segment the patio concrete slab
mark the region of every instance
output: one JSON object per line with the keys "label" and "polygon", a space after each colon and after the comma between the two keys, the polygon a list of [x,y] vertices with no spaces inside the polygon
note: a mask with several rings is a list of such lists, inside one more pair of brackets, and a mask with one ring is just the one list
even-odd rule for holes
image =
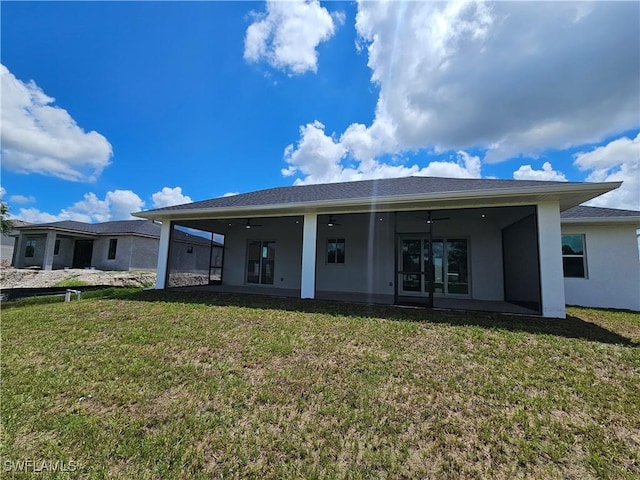
{"label": "patio concrete slab", "polygon": [[[434,308],[452,310],[482,311],[487,312],[539,316],[539,312],[535,310],[503,301],[493,301],[458,298],[435,298]],[[300,289],[288,289],[266,286],[203,285],[199,286],[179,287],[172,290],[182,290],[218,293],[227,293],[245,295],[260,295],[290,298],[300,298]],[[396,304],[394,295],[386,295],[348,292],[318,291],[315,299],[341,302],[390,305]],[[428,307],[428,299],[420,297],[400,297],[397,304],[424,307]]]}

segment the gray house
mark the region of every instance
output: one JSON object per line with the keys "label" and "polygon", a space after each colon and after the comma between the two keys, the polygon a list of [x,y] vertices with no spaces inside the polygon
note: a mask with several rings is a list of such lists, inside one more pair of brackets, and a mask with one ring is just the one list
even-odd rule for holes
{"label": "gray house", "polygon": [[[547,317],[565,317],[565,264],[573,265],[581,260],[563,259],[561,223],[561,213],[620,186],[620,182],[598,183],[409,177],[401,178],[275,188],[141,212],[137,216],[162,222],[158,260],[156,288],[171,286],[173,241],[175,229],[187,227],[224,235],[224,257],[219,286],[211,288],[227,291],[398,304],[421,304],[453,308],[490,310],[541,315]],[[624,281],[637,286],[640,279],[637,245],[633,251],[627,242],[621,252],[625,257]],[[640,226],[638,215],[631,215],[608,228]],[[583,227],[598,222],[582,219]],[[635,305],[637,293],[627,303]],[[587,232],[586,249],[591,243]],[[622,296],[631,295],[627,287]]]}
{"label": "gray house", "polygon": [[15,241],[19,234],[18,227],[30,225],[30,223],[15,219],[10,219],[13,227],[6,235],[0,235],[0,259],[2,266],[7,266],[12,263]]}
{"label": "gray house", "polygon": [[[80,268],[93,268],[101,270],[156,270],[161,225],[147,220],[127,220],[92,224],[73,221],[64,221],[41,224],[32,224],[20,227],[13,256],[13,266],[17,268],[34,267],[45,269]],[[176,245],[174,252],[175,261],[172,267],[176,270],[183,270],[208,276],[211,260],[221,256],[222,245],[212,239],[210,233],[208,238],[178,230],[174,238]]]}

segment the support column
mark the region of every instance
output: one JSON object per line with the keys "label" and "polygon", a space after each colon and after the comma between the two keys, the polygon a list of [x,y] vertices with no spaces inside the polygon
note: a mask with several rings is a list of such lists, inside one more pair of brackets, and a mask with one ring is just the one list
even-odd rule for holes
{"label": "support column", "polygon": [[12,266],[16,268],[22,268],[24,265],[24,252],[26,237],[22,232],[16,239],[14,243],[14,248]]}
{"label": "support column", "polygon": [[172,224],[169,220],[163,220],[161,227],[157,265],[155,289],[164,289],[166,285],[169,257],[170,236],[171,232]]}
{"label": "support column", "polygon": [[45,270],[52,270],[53,266],[53,259],[54,255],[55,243],[57,235],[55,232],[48,232],[46,237],[42,268]]}
{"label": "support column", "polygon": [[305,214],[303,224],[302,266],[301,283],[301,298],[307,298],[311,299],[315,298],[315,279],[316,257],[317,229],[317,214]]}
{"label": "support column", "polygon": [[538,239],[540,270],[540,278],[542,313],[543,317],[560,318],[566,318],[565,303],[564,281],[561,238],[559,202],[545,202],[537,205]]}

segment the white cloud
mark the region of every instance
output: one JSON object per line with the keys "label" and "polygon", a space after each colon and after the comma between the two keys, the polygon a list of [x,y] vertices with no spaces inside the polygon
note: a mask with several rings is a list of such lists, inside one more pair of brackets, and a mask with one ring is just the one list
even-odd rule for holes
{"label": "white cloud", "polygon": [[300,128],[301,138],[296,148],[292,145],[287,146],[284,153],[285,161],[289,164],[288,168],[282,170],[282,175],[289,176],[299,172],[317,181],[312,183],[327,181],[339,175],[342,169],[340,162],[342,158],[346,153],[346,149],[335,139],[325,134],[324,125],[317,121]]}
{"label": "white cloud", "polygon": [[581,152],[575,155],[574,165],[582,171],[590,171],[586,180],[596,182],[623,181],[622,186],[589,202],[590,205],[606,207],[640,210],[640,133],[634,138],[622,137],[612,141],[606,145],[594,149],[588,152]]}
{"label": "white cloud", "polygon": [[[324,133],[324,125],[317,121],[301,128],[301,138],[297,145],[289,145],[285,150],[285,160],[289,166],[281,171],[284,176],[301,174],[305,177],[294,180],[296,185],[319,183],[327,183],[382,178],[393,178],[413,175],[467,178],[479,178],[481,174],[481,162],[479,157],[470,155],[463,151],[458,151],[455,159],[432,161],[425,168],[415,165],[408,166],[398,161],[394,164],[384,163],[374,159],[369,149],[367,133],[360,129],[354,128],[344,134],[339,140]],[[361,159],[349,154],[356,151],[360,151]]]}
{"label": "white cloud", "polygon": [[403,148],[433,147],[437,150],[483,147],[489,149],[485,160],[493,162],[550,148],[563,148],[601,139],[604,135],[637,126],[640,83],[638,28],[638,9],[632,4],[594,3],[589,11],[574,3],[499,2],[489,5],[479,2],[420,2],[381,4],[377,2],[360,2],[356,28],[368,48],[372,78],[381,87],[374,124],[382,120],[395,125],[398,144]]}
{"label": "white cloud", "polygon": [[16,194],[18,195],[11,195],[9,198],[9,203],[14,204],[22,204],[33,203],[36,201],[35,197],[22,195]]}
{"label": "white cloud", "polygon": [[132,219],[131,213],[139,211],[144,207],[144,203],[138,195],[129,190],[116,190],[107,192],[104,199],[100,199],[92,192],[85,194],[83,199],[55,214],[44,212],[36,208],[21,208],[15,217],[28,222],[39,223],[67,220],[71,220],[90,223]]}
{"label": "white cloud", "polygon": [[24,208],[20,209],[19,213],[13,217],[30,223],[47,223],[62,220],[55,215],[44,212],[32,207],[33,208]]}
{"label": "white cloud", "polygon": [[6,193],[6,189],[5,188],[0,186],[0,199],[1,201]]}
{"label": "white cloud", "polygon": [[[36,208],[21,208],[16,217],[28,222],[37,223],[70,220],[85,222],[89,223],[135,219],[131,214],[142,210],[145,206],[145,202],[134,192],[130,190],[114,190],[106,193],[104,198],[100,199],[95,193],[91,192],[85,194],[82,200],[76,202],[69,207],[63,209],[57,214],[42,211]],[[192,202],[191,198],[183,194],[181,187],[165,187],[151,195],[153,207],[158,208]]]}
{"label": "white cloud", "polygon": [[238,192],[228,192],[224,194],[223,193],[222,197],[226,197],[238,195],[240,193]]}
{"label": "white cloud", "polygon": [[344,149],[348,160],[365,163],[380,162],[383,157],[424,150],[435,153],[473,149],[485,150],[484,162],[497,162],[520,156],[533,156],[545,150],[562,149],[600,141],[607,136],[639,126],[638,109],[640,102],[640,70],[639,11],[634,3],[520,2],[497,2],[489,4],[474,1],[438,2],[379,2],[359,1],[356,23],[360,49],[367,52],[372,81],[379,91],[374,120],[371,125],[353,124],[344,131],[327,138],[335,145],[304,152],[309,125],[322,125],[318,121],[301,128],[301,137],[296,149],[289,147],[284,155],[289,167],[282,173],[312,176],[319,182],[325,177],[335,177],[334,170],[346,168],[335,160],[340,149]]}
{"label": "white cloud", "polygon": [[151,195],[153,208],[159,208],[183,204],[192,202],[192,199],[188,196],[183,194],[181,186],[172,188],[168,187],[163,187],[163,189]]}
{"label": "white cloud", "polygon": [[344,15],[340,13],[330,14],[327,9],[320,6],[319,0],[298,0],[294,1],[267,1],[267,11],[263,14],[254,14],[257,20],[246,29],[244,56],[247,61],[256,62],[263,60],[276,69],[281,69],[293,74],[302,74],[308,71],[316,72],[318,59],[317,47],[321,43],[331,38],[335,32],[336,26],[344,21]]}
{"label": "white cloud", "polygon": [[130,213],[141,211],[144,208],[145,202],[135,193],[129,190],[115,190],[115,191],[107,193],[106,198],[109,208],[109,220],[136,219]]}
{"label": "white cloud", "polygon": [[72,181],[94,181],[108,164],[112,155],[112,147],[105,137],[95,131],[85,132],[63,108],[53,105],[54,99],[45,94],[33,81],[24,83],[15,77],[4,65],[0,65],[1,84],[2,88],[1,115],[2,126],[1,137],[2,167],[19,173],[35,173],[53,176]]}
{"label": "white cloud", "polygon": [[457,178],[481,178],[481,162],[479,157],[470,155],[463,151],[458,151],[456,161],[432,161],[418,173],[422,176],[431,176]]}
{"label": "white cloud", "polygon": [[549,162],[545,162],[543,165],[541,170],[534,170],[531,165],[521,165],[517,170],[513,172],[513,178],[517,180],[528,180],[551,181],[568,181],[562,172],[555,171]]}

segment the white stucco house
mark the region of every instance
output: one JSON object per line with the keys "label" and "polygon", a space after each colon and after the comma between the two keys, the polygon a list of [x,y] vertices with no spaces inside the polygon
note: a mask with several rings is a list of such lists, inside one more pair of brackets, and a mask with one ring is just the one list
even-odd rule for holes
{"label": "white stucco house", "polygon": [[640,279],[638,253],[638,228],[640,228],[640,212],[627,210],[581,206],[577,206],[561,213],[561,225],[565,291],[566,304],[571,305],[594,307],[626,309],[640,311]]}
{"label": "white stucco house", "polygon": [[[162,222],[159,247],[156,288],[161,289],[171,285],[174,231],[186,227],[224,235],[224,247],[218,284],[207,288],[224,291],[395,304],[421,304],[438,307],[498,311],[564,318],[566,303],[621,308],[640,309],[640,263],[634,230],[640,227],[640,213],[573,207],[619,187],[620,182],[598,183],[410,177],[275,188],[141,212],[134,215]],[[610,261],[614,250],[621,260]],[[563,255],[563,240],[569,244]]]}

